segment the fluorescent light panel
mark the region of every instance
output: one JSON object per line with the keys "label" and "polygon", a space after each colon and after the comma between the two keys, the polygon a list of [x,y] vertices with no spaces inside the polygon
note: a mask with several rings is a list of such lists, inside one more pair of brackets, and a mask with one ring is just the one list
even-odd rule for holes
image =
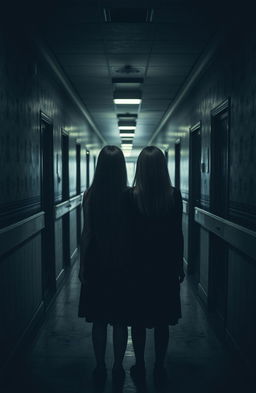
{"label": "fluorescent light panel", "polygon": [[136,128],[136,126],[118,126],[119,130],[135,130]]}
{"label": "fluorescent light panel", "polygon": [[129,133],[120,133],[120,137],[122,138],[122,137],[126,138],[130,138],[133,139],[134,137],[134,132],[133,134]]}
{"label": "fluorescent light panel", "polygon": [[142,100],[137,98],[131,99],[133,98],[114,98],[114,103],[118,105],[118,104],[121,105],[138,105],[140,104]]}

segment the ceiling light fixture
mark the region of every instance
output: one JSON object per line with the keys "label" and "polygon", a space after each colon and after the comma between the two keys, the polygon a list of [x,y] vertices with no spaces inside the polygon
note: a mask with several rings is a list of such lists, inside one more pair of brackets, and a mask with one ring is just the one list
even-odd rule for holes
{"label": "ceiling light fixture", "polygon": [[117,118],[123,120],[125,119],[126,120],[136,119],[138,116],[137,114],[133,113],[119,113],[118,115],[117,113]]}
{"label": "ceiling light fixture", "polygon": [[114,98],[114,103],[120,105],[139,105],[141,103],[141,99],[126,99],[116,98],[115,100]]}
{"label": "ceiling light fixture", "polygon": [[119,130],[128,130],[126,131],[131,130],[135,130],[136,128],[136,126],[118,126]]}
{"label": "ceiling light fixture", "polygon": [[142,101],[141,96],[141,92],[139,91],[114,91],[114,98],[113,96],[114,103],[118,105],[119,104],[124,105],[122,104],[133,105],[139,105],[141,102]]}
{"label": "ceiling light fixture", "polygon": [[132,138],[130,139],[134,138],[134,133],[121,133],[120,131],[120,137],[122,138],[123,137],[128,138]]}

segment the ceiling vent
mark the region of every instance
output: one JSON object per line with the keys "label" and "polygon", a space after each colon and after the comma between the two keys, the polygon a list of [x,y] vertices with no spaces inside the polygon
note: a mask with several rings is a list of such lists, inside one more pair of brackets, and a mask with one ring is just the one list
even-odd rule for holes
{"label": "ceiling vent", "polygon": [[103,9],[104,13],[104,19],[106,23],[151,23],[153,19],[153,14],[154,12],[152,8],[105,8]]}

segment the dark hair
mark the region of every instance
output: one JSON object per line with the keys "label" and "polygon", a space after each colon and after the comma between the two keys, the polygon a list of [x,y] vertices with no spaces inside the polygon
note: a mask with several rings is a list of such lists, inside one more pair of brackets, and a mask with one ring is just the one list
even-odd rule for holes
{"label": "dark hair", "polygon": [[117,227],[119,216],[121,196],[127,185],[127,174],[124,156],[121,150],[115,146],[105,146],[100,152],[98,158],[93,181],[84,198],[84,208],[87,209],[87,214],[90,226],[97,240],[98,244],[106,249],[110,247],[116,239],[115,238],[115,231]]}
{"label": "dark hair", "polygon": [[140,211],[145,215],[157,217],[165,215],[171,209],[173,198],[173,187],[172,189],[165,156],[160,149],[154,146],[150,146],[143,149],[138,157],[136,171],[134,181],[134,197]]}

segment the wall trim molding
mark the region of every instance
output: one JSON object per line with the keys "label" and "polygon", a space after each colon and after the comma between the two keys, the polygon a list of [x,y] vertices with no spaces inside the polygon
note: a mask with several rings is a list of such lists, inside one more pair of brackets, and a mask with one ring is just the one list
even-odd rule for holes
{"label": "wall trim molding", "polygon": [[38,213],[4,228],[0,229],[0,256],[2,256],[30,238],[34,235],[39,232],[44,228],[45,224],[45,215],[44,210]]}
{"label": "wall trim molding", "polygon": [[182,201],[183,213],[184,214],[189,214],[189,205],[188,201],[187,201],[183,199]]}
{"label": "wall trim molding", "polygon": [[107,143],[105,139],[95,124],[85,105],[66,75],[52,52],[45,45],[42,40],[37,37],[34,41],[40,52],[42,56],[56,76],[75,104],[81,112],[88,122],[90,126],[94,132],[96,134],[103,144]]}
{"label": "wall trim molding", "polygon": [[73,265],[78,257],[79,253],[78,250],[78,246],[74,251],[70,258],[70,262],[71,266]]}
{"label": "wall trim molding", "polygon": [[57,288],[60,287],[61,284],[64,278],[65,274],[65,270],[63,268],[57,276],[56,279],[56,286]]}
{"label": "wall trim molding", "polygon": [[201,284],[202,283],[198,283],[198,294],[201,299],[206,306],[208,305],[208,296],[205,290]]}
{"label": "wall trim molding", "polygon": [[150,139],[148,145],[152,144],[155,139],[166,123],[174,112],[178,106],[195,84],[198,80],[207,67],[214,56],[219,47],[223,41],[223,37],[224,31],[220,31],[214,38],[207,48],[200,57],[194,66],[191,72],[184,83],[181,88],[178,92],[174,100],[168,108],[156,130]]}
{"label": "wall trim molding", "polygon": [[71,211],[77,207],[81,205],[82,201],[82,195],[80,194],[56,205],[55,206],[55,218],[56,220],[60,218]]}
{"label": "wall trim molding", "polygon": [[209,231],[215,234],[220,237],[225,241],[235,248],[249,257],[256,260],[255,252],[256,236],[256,232],[223,218],[222,218],[200,208],[196,207],[194,214],[195,221],[205,228]]}

